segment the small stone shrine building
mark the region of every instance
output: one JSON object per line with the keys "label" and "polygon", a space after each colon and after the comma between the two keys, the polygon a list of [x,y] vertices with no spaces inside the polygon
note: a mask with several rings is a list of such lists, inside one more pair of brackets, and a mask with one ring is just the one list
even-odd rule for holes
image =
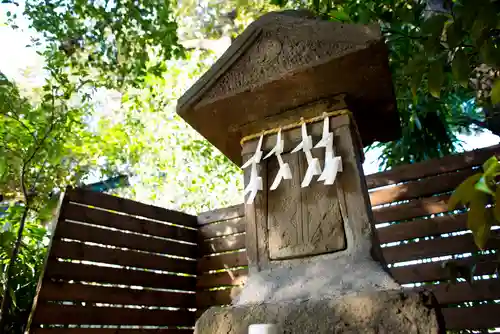
{"label": "small stone shrine building", "polygon": [[[282,161],[291,169],[291,178],[283,179],[275,191],[268,189],[281,168],[275,157],[259,160],[257,168],[262,187],[253,201],[246,204],[246,241],[249,264],[248,281],[231,307],[209,309],[198,319],[195,333],[246,333],[251,323],[274,323],[284,333],[439,333],[441,327],[433,296],[429,294],[404,292],[385,270],[374,231],[370,202],[362,168],[363,147],[377,141],[385,142],[399,138],[400,128],[388,62],[388,53],[378,26],[351,25],[317,19],[307,12],[287,11],[266,14],[249,26],[205,75],[178,100],[178,114],[238,166],[254,157],[261,135],[264,156],[276,145],[278,131],[283,139]],[[314,178],[308,187],[300,187],[310,163],[303,152],[290,152],[303,141],[301,128],[304,123],[314,145],[321,140],[325,117],[328,117],[335,155],[341,157],[341,169],[332,185],[327,185]],[[325,148],[311,148],[311,153],[326,170]],[[245,173],[245,186],[252,178],[249,168]]]}

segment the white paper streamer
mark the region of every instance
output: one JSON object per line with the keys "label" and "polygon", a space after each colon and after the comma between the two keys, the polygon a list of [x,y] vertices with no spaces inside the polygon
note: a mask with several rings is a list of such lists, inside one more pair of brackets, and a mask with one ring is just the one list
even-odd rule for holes
{"label": "white paper streamer", "polygon": [[259,177],[257,169],[257,164],[260,163],[262,157],[262,153],[261,149],[263,140],[263,136],[261,135],[257,146],[256,151],[252,157],[246,161],[242,168],[244,169],[251,166],[251,171],[250,178],[249,182],[247,186],[244,190],[244,196],[250,194],[247,200],[247,204],[252,204],[254,201],[258,191],[263,189],[263,182],[261,177]]}
{"label": "white paper streamer", "polygon": [[312,141],[312,137],[307,134],[306,123],[302,123],[302,140],[300,144],[291,152],[294,153],[303,150],[306,156],[308,165],[304,178],[301,184],[301,187],[304,188],[309,186],[311,182],[313,177],[321,174],[321,169],[319,159],[313,157],[311,152],[312,146],[313,148]]}
{"label": "white paper streamer", "polygon": [[324,185],[330,185],[334,184],[336,177],[338,172],[342,172],[342,162],[341,157],[336,157],[334,153],[333,146],[333,134],[329,128],[329,117],[325,116],[324,123],[322,139],[317,143],[316,148],[321,147],[326,147],[325,158],[325,165],[323,171],[317,181],[324,181]]}
{"label": "white paper streamer", "polygon": [[269,190],[276,190],[279,185],[283,179],[292,179],[292,175],[291,170],[289,164],[284,162],[281,156],[283,152],[284,148],[284,140],[281,139],[281,128],[277,135],[277,139],[276,144],[272,150],[263,158],[266,159],[270,157],[274,154],[277,157],[279,165],[279,169],[277,174]]}

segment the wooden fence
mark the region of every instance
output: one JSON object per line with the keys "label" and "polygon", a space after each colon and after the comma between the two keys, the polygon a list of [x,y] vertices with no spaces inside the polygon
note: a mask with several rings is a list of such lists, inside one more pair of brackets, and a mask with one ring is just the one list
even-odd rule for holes
{"label": "wooden fence", "polygon": [[197,242],[196,217],[99,193],[81,190],[68,190],[63,201],[49,252],[44,274],[39,284],[37,296],[31,317],[30,333],[45,333],[49,334],[64,333],[138,333],[148,330],[165,333],[191,333],[195,320],[196,297],[195,299]]}
{"label": "wooden fence", "polygon": [[[197,316],[209,306],[230,304],[248,275],[246,267],[244,210],[242,205],[201,214],[196,217],[98,193],[82,190],[68,190],[64,198],[31,317],[31,333],[88,333],[92,334],[153,332],[174,333],[191,333]],[[383,254],[393,276],[399,283],[417,289],[426,288],[433,291],[441,304],[448,329],[478,329],[500,327],[500,305],[493,301],[500,299],[500,284],[498,279],[489,279],[495,271],[496,254],[486,251],[478,252],[466,227],[466,213],[457,211],[448,212],[447,201],[452,190],[489,157],[500,152],[500,146],[485,149],[418,164],[402,166],[387,172],[369,175],[367,179],[378,235],[383,247]],[[464,282],[449,284],[450,273],[443,266],[443,262],[450,259],[470,267],[477,262],[475,271],[476,279],[472,285]],[[499,239],[493,239],[488,248],[499,248]]]}
{"label": "wooden fence", "polygon": [[[489,251],[479,252],[466,228],[466,214],[462,212],[448,212],[447,201],[452,190],[492,155],[500,153],[500,146],[489,148],[412,165],[401,166],[390,171],[366,176],[379,238],[383,248],[383,254],[393,276],[400,284],[418,289],[425,287],[433,291],[443,308],[447,329],[480,329],[500,327],[500,305],[493,301],[500,299],[500,279],[489,279],[496,269],[494,261],[497,255]],[[198,313],[211,306],[229,304],[246,277],[245,230],[243,205],[201,214],[198,218],[200,237],[200,247],[202,255],[198,262],[197,301]],[[444,262],[451,259],[460,265],[471,267],[477,262],[475,271],[476,279],[472,285],[462,282],[450,284],[450,271],[443,267]],[[499,248],[500,239],[492,239],[487,248]],[[494,236],[500,233],[496,230]]]}

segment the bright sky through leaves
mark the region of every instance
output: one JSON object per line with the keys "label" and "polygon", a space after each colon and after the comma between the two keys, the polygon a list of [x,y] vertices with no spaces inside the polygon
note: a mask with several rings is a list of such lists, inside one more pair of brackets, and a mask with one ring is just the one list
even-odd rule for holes
{"label": "bright sky through leaves", "polygon": [[[18,18],[19,29],[14,31],[9,27],[5,26],[0,26],[0,41],[4,46],[4,51],[0,53],[0,70],[4,73],[11,79],[20,84],[22,88],[27,88],[42,85],[44,76],[43,71],[43,58],[36,53],[34,49],[25,46],[30,43],[30,38],[35,33],[27,29],[28,23],[24,20]],[[469,136],[459,135],[459,138],[465,142],[464,147],[467,150],[488,146],[498,143],[498,138],[487,131],[477,136]],[[103,115],[107,114],[120,107],[119,97],[103,90],[97,93],[96,103],[98,103],[99,114]],[[370,174],[378,171],[378,158],[381,152],[381,149],[374,149],[366,153],[366,160],[364,166],[366,174]],[[163,182],[170,183],[176,183],[176,180],[171,180],[167,174]],[[22,8],[12,8],[12,13],[21,13]],[[1,12],[0,22],[5,21],[6,12]],[[139,189],[135,196],[140,197],[145,196]],[[145,129],[146,132],[151,131],[157,131],[162,129]],[[29,81],[26,77],[26,70],[29,70]],[[196,77],[191,77],[188,81],[193,82]],[[216,58],[211,58],[207,61],[211,62]],[[188,87],[180,87],[182,91]],[[165,191],[170,188],[167,184]],[[95,124],[91,119],[90,124]],[[207,67],[206,63],[201,67]],[[182,83],[186,86],[186,80]],[[3,5],[2,9],[8,8]]]}

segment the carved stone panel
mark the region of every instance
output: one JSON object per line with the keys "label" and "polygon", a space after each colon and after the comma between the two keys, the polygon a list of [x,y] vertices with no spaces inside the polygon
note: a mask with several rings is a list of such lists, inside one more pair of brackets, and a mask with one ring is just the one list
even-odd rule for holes
{"label": "carved stone panel", "polygon": [[[343,250],[346,246],[346,242],[337,186],[326,186],[313,180],[311,187],[303,188],[300,185],[307,169],[307,161],[302,153],[283,155],[284,162],[289,162],[293,176],[293,180],[283,180],[278,189],[272,191],[268,190],[268,199],[267,218],[269,241],[269,255],[271,260],[304,257]],[[278,170],[277,162],[272,159],[268,162],[267,169],[268,182],[272,182]],[[314,150],[317,157],[320,150]]]}

